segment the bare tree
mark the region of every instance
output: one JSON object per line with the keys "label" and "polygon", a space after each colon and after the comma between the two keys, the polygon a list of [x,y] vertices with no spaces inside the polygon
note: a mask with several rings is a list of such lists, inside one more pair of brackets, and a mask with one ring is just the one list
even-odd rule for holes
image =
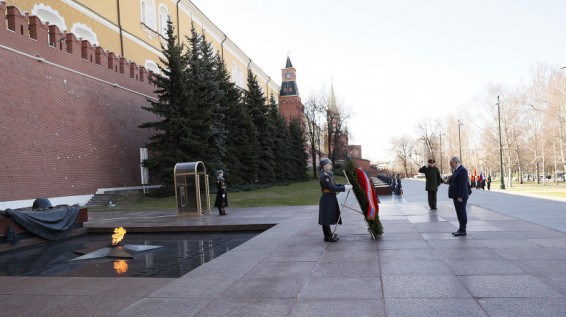
{"label": "bare tree", "polygon": [[313,174],[313,178],[317,179],[317,162],[324,150],[323,146],[321,143],[323,121],[326,105],[324,97],[323,89],[320,93],[311,93],[305,103],[305,107],[304,111],[306,123],[306,134],[309,145],[309,152],[312,162]]}
{"label": "bare tree", "polygon": [[554,119],[556,134],[557,159],[559,159],[562,165],[563,171],[566,171],[566,128],[566,78],[563,73],[556,70],[550,74],[548,87],[549,107],[551,114]]}
{"label": "bare tree", "polygon": [[[456,118],[452,113],[443,123],[422,121],[415,125],[416,137],[412,144],[408,144],[408,136],[392,139],[392,151],[408,175],[409,169],[423,160],[432,157],[442,162],[443,156],[459,154],[471,171],[479,167],[480,171],[506,178],[508,187],[517,179],[521,183],[532,178],[539,182],[539,175],[551,175],[555,178],[559,176],[559,172],[566,170],[566,72],[555,67],[541,64],[535,65],[529,84],[516,87],[506,87],[501,84],[489,84],[479,96],[476,108],[465,105]],[[411,148],[409,152],[403,153],[407,148]]]}
{"label": "bare tree", "polygon": [[440,124],[438,120],[432,122],[429,120],[421,120],[417,125],[417,131],[420,139],[424,144],[428,153],[423,153],[424,158],[437,158],[438,141],[440,133]]}
{"label": "bare tree", "polygon": [[532,150],[533,154],[532,159],[533,169],[536,175],[534,178],[539,185],[542,177],[540,169],[542,166],[543,175],[542,179],[544,185],[546,172],[546,153],[544,124],[547,120],[548,96],[547,92],[548,82],[548,73],[549,69],[546,65],[538,64],[532,72],[532,81],[526,90],[523,97],[524,103],[527,107],[528,113],[525,124],[528,137],[527,143],[532,145]]}
{"label": "bare tree", "polygon": [[347,145],[348,135],[348,131],[346,123],[350,116],[350,112],[344,107],[339,105],[336,100],[332,88],[331,93],[327,100],[327,104],[325,110],[327,134],[328,156],[332,161],[336,161],[336,157],[345,157],[348,152]]}
{"label": "bare tree", "polygon": [[403,167],[405,173],[405,177],[409,175],[409,166],[411,163],[412,157],[414,150],[414,141],[405,135],[401,137],[393,139],[392,142],[393,150],[396,154],[396,158],[400,161]]}

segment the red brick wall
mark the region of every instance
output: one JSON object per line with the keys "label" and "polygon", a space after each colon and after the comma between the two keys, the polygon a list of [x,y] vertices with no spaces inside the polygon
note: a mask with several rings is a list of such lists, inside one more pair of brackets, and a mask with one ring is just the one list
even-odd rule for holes
{"label": "red brick wall", "polygon": [[354,166],[362,168],[365,171],[369,171],[371,162],[368,160],[357,158],[353,158],[354,162]]}
{"label": "red brick wall", "polygon": [[279,96],[279,110],[283,117],[285,118],[287,122],[290,122],[293,118],[298,120],[300,122],[304,122],[304,111],[300,96]]}
{"label": "red brick wall", "polygon": [[361,145],[350,145],[348,146],[351,157],[356,158],[362,158],[362,152]]}
{"label": "red brick wall", "polygon": [[[139,107],[149,105],[145,96],[153,96],[153,87],[148,84],[146,71],[141,67],[128,63],[124,74],[108,69],[108,65],[98,65],[94,57],[94,49],[82,41],[76,41],[72,34],[60,35],[65,39],[54,47],[48,45],[48,27],[41,24],[29,33],[27,24],[30,18],[17,13],[8,18],[8,24],[15,25],[15,31],[5,29],[6,24],[0,24],[0,101],[0,201],[92,194],[99,188],[140,185],[139,148],[144,147],[151,132],[136,127],[143,122],[156,120],[151,114]],[[5,6],[0,5],[0,18],[4,21]],[[67,48],[70,44],[74,46],[73,54],[68,53]],[[33,56],[40,56],[49,62],[38,61]],[[67,67],[72,70],[63,69],[55,65]],[[39,39],[29,38],[32,33]],[[86,53],[87,60],[81,58]]]}

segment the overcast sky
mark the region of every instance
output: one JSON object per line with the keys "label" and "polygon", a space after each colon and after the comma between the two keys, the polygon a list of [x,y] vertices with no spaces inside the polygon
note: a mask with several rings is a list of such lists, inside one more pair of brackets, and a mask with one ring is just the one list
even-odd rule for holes
{"label": "overcast sky", "polygon": [[254,0],[192,0],[194,4],[276,82],[281,83],[281,70],[284,66],[288,52],[297,71],[297,83],[303,103],[309,95],[324,88],[329,89],[331,78],[338,101],[353,113],[348,123],[351,134],[350,144],[361,144],[364,157],[373,161],[390,159],[391,138],[414,134],[417,122],[425,119],[440,120],[474,106],[474,97],[481,94],[489,83],[498,83],[513,87],[529,80],[531,68],[538,62],[557,67],[566,66],[566,0],[386,0],[296,0],[276,1]]}

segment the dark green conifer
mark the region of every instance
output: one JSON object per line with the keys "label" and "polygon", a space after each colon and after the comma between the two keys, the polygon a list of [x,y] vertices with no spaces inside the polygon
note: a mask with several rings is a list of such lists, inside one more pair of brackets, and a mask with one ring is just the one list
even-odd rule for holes
{"label": "dark green conifer", "polygon": [[298,181],[305,181],[308,179],[307,170],[307,160],[308,156],[305,150],[306,148],[306,141],[304,135],[304,131],[300,122],[296,119],[292,119],[289,124],[290,145],[291,163],[291,169],[293,180]]}
{"label": "dark green conifer", "polygon": [[190,96],[191,98],[188,104],[188,118],[187,135],[192,137],[188,140],[186,149],[191,161],[203,161],[209,170],[214,169],[213,165],[219,162],[214,161],[214,154],[211,145],[213,137],[213,113],[218,106],[217,103],[218,86],[214,78],[217,76],[211,72],[210,65],[210,61],[203,59],[203,39],[201,35],[197,33],[193,23],[191,26],[191,36],[186,38],[189,44],[189,48],[184,56],[188,60],[187,79],[187,85],[191,92]]}
{"label": "dark green conifer", "polygon": [[[225,154],[224,164],[225,166],[225,177],[230,184],[242,185],[248,182],[252,184],[255,179],[257,164],[257,157],[254,157],[255,153],[248,149],[250,146],[255,147],[249,143],[257,142],[254,128],[242,105],[241,98],[243,91],[230,81],[230,76],[227,70],[223,58],[218,55],[216,60],[217,68],[217,79],[221,93],[220,104],[224,115],[224,125],[226,133]],[[249,166],[244,166],[242,161],[246,161]],[[245,133],[242,131],[249,131]]]}
{"label": "dark green conifer", "polygon": [[288,126],[284,118],[280,113],[274,97],[273,95],[270,96],[269,115],[269,120],[271,123],[271,127],[273,139],[272,146],[272,153],[274,153],[274,166],[275,180],[278,182],[287,182],[293,179],[291,170],[290,139]]}
{"label": "dark green conifer", "polygon": [[248,88],[244,94],[244,105],[256,129],[259,146],[258,152],[258,181],[261,183],[266,184],[274,181],[274,157],[270,147],[273,140],[270,130],[267,112],[266,99],[257,81],[255,74],[249,68],[247,82]]}
{"label": "dark green conifer", "polygon": [[165,57],[160,59],[164,67],[158,66],[162,74],[153,74],[152,81],[156,87],[155,92],[159,100],[147,99],[151,106],[142,108],[157,115],[157,121],[143,123],[138,127],[146,129],[153,129],[156,133],[150,137],[150,141],[147,145],[150,152],[149,159],[144,163],[149,169],[151,175],[159,179],[163,185],[163,190],[167,193],[173,193],[173,171],[175,163],[186,161],[187,157],[185,152],[180,151],[187,137],[187,104],[190,99],[190,93],[187,84],[186,70],[188,63],[183,54],[182,49],[178,44],[171,21],[167,23],[167,45],[162,47],[162,51]]}
{"label": "dark green conifer", "polygon": [[220,67],[213,48],[210,42],[208,42],[204,33],[202,33],[198,49],[201,61],[201,67],[202,75],[199,76],[204,98],[203,105],[207,110],[211,112],[210,128],[210,137],[208,141],[208,147],[210,156],[207,163],[212,170],[225,169],[224,163],[226,148],[226,132],[224,120],[225,118],[225,106],[222,102],[224,92],[221,90],[218,75],[218,68]]}

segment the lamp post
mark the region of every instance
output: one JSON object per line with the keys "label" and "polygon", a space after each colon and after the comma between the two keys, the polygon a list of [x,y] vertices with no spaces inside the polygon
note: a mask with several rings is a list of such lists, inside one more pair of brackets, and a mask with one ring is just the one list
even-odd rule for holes
{"label": "lamp post", "polygon": [[501,189],[505,189],[504,177],[503,172],[503,168],[502,149],[502,145],[501,126],[500,105],[499,100],[499,96],[497,96],[497,100],[498,118],[499,138],[499,145],[500,165],[500,176],[501,182],[500,187]]}
{"label": "lamp post", "polygon": [[440,173],[443,174],[442,156],[442,133],[439,133],[440,143],[439,141],[440,146],[440,150],[439,148],[440,154]]}
{"label": "lamp post", "polygon": [[461,125],[463,125],[464,124],[460,122],[460,119],[458,119],[458,129],[459,145],[459,151],[460,159],[461,163],[463,161],[462,159],[462,155],[461,138],[461,134],[460,129]]}

